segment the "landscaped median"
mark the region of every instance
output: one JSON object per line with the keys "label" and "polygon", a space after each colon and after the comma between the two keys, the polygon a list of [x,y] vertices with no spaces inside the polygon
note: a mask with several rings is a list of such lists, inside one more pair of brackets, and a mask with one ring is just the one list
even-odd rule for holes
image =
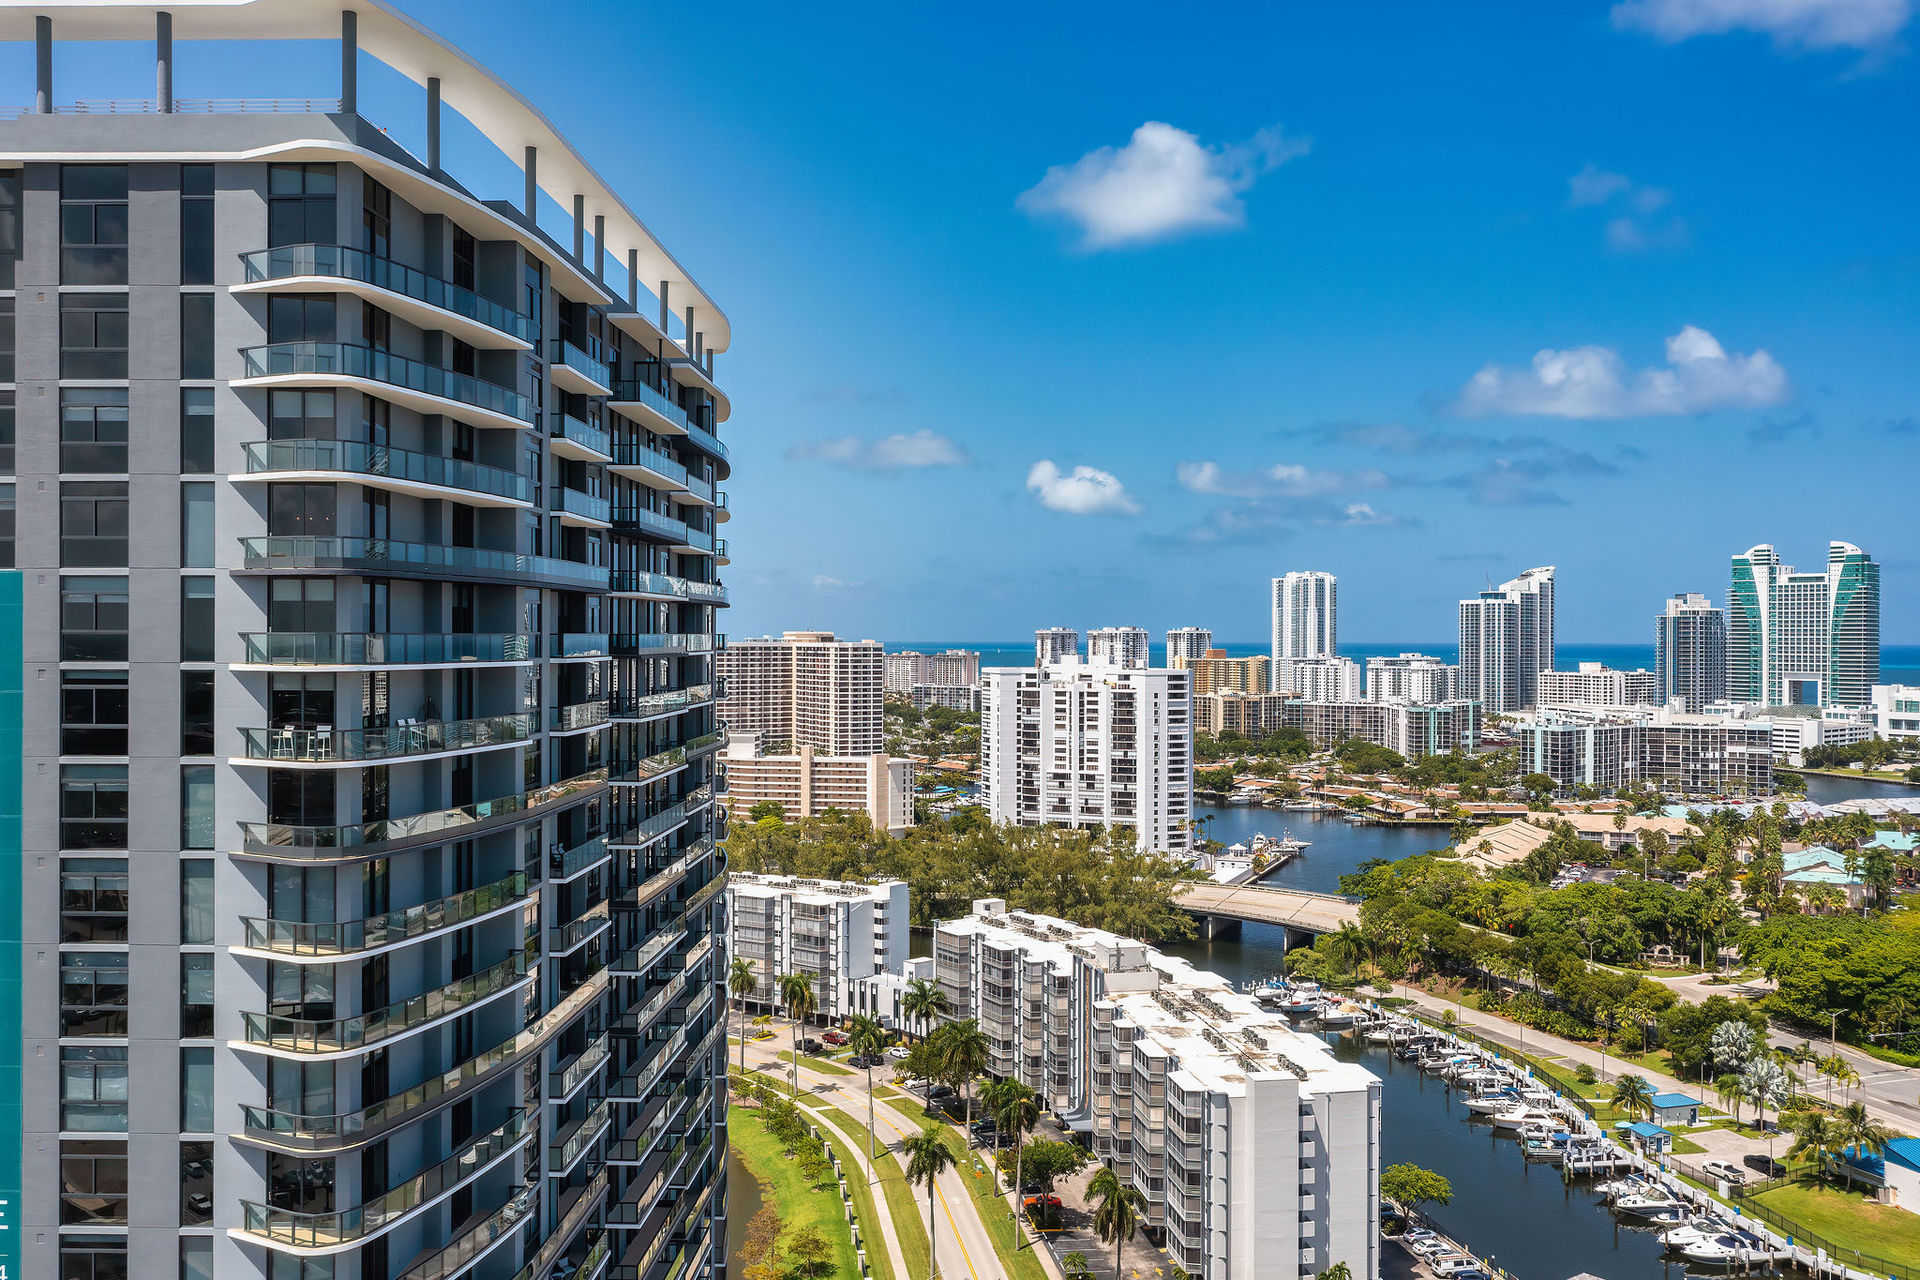
{"label": "landscaped median", "polygon": [[[730,1151],[760,1184],[765,1205],[748,1228],[746,1252],[754,1255],[737,1259],[744,1270],[776,1258],[775,1275],[828,1274],[819,1268],[831,1267],[831,1274],[854,1278],[860,1274],[850,1228],[845,1218],[835,1179],[830,1174],[822,1181],[813,1180],[805,1163],[794,1159],[789,1145],[770,1131],[760,1108],[735,1104],[728,1109]],[[883,1251],[868,1254],[876,1275],[891,1276]]]}

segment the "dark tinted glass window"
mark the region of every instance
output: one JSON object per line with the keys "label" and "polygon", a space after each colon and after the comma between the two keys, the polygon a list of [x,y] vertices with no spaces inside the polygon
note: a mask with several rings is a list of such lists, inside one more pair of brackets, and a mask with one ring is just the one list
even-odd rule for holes
{"label": "dark tinted glass window", "polygon": [[211,671],[189,670],[181,672],[182,694],[182,724],[180,753],[184,756],[213,755],[213,718],[214,708],[213,675]]}
{"label": "dark tinted glass window", "polygon": [[126,940],[129,897],[129,881],[126,858],[62,858],[60,865],[61,889],[61,941],[68,943],[114,942]]}
{"label": "dark tinted glass window", "polygon": [[279,295],[269,299],[269,340],[274,343],[304,341],[332,341],[336,336],[334,299],[325,296]]}
{"label": "dark tinted glass window", "polygon": [[181,581],[181,662],[211,662],[214,655],[214,579],[202,577],[184,577]]}
{"label": "dark tinted glass window", "polygon": [[68,669],[62,672],[61,727],[61,753],[67,755],[125,756],[128,752],[128,673],[123,670]]}
{"label": "dark tinted glass window", "polygon": [[214,296],[210,294],[183,294],[180,299],[181,315],[180,340],[180,377],[187,379],[205,379],[214,377]]}
{"label": "dark tinted glass window", "polygon": [[209,164],[188,164],[181,167],[181,283],[186,284],[214,284],[214,227],[213,166]]}
{"label": "dark tinted glass window", "polygon": [[127,983],[127,955],[122,953],[83,951],[64,951],[60,953],[62,1034],[70,1036],[122,1036],[126,1035]]}
{"label": "dark tinted glass window", "polygon": [[127,377],[128,305],[126,294],[81,293],[61,295],[60,370],[62,378],[119,379]]}
{"label": "dark tinted glass window", "polygon": [[269,230],[270,246],[306,244],[336,244],[338,239],[335,203],[335,171],[332,165],[272,165],[269,170]]}
{"label": "dark tinted glass window", "polygon": [[336,435],[334,392],[289,390],[275,390],[270,393],[268,434],[270,439],[331,439]]}
{"label": "dark tinted glass window", "polygon": [[127,283],[128,207],[126,166],[117,165],[65,165],[61,174],[61,283],[85,285]]}
{"label": "dark tinted glass window", "polygon": [[125,849],[127,844],[128,798],[128,766],[124,764],[75,764],[61,766],[61,812],[60,835],[62,848],[83,850],[100,849]]}
{"label": "dark tinted glass window", "polygon": [[273,484],[268,486],[269,532],[275,536],[324,536],[335,532],[336,486],[329,484]]}
{"label": "dark tinted glass window", "polygon": [[129,392],[123,388],[63,388],[60,392],[60,470],[64,473],[102,473],[119,474],[128,472]]}
{"label": "dark tinted glass window", "polygon": [[126,482],[62,482],[60,493],[61,519],[61,565],[69,567],[125,567],[128,563],[128,535],[129,515],[128,486]]}
{"label": "dark tinted glass window", "polygon": [[214,449],[213,388],[183,388],[181,392],[181,471],[186,474],[209,474],[213,471]]}
{"label": "dark tinted glass window", "polygon": [[61,581],[61,656],[63,661],[125,661],[128,657],[128,580],[124,577],[63,577]]}
{"label": "dark tinted glass window", "polygon": [[[12,381],[15,376],[15,300],[9,297],[0,300],[0,381]],[[0,256],[0,265],[10,271],[13,259]]]}
{"label": "dark tinted glass window", "polygon": [[283,633],[328,633],[335,629],[335,584],[333,579],[274,578],[269,581],[269,630]]}
{"label": "dark tinted glass window", "polygon": [[[10,289],[14,287],[15,264],[21,251],[21,198],[22,184],[20,170],[0,172],[0,288]],[[10,343],[6,351],[11,353]],[[10,372],[4,376],[11,378]]]}
{"label": "dark tinted glass window", "polygon": [[[61,1219],[62,1224],[123,1225],[127,1223],[128,1182],[126,1144],[122,1142],[63,1142],[60,1149]],[[92,1280],[100,1280],[100,1273],[96,1273]]]}

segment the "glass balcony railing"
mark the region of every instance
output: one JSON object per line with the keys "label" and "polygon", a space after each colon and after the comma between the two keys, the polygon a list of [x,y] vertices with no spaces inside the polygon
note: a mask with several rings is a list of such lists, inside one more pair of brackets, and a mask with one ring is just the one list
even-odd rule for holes
{"label": "glass balcony railing", "polygon": [[244,947],[287,955],[344,955],[395,944],[455,927],[529,898],[528,878],[524,872],[515,872],[493,883],[415,906],[346,922],[309,922],[243,917]]}
{"label": "glass balcony railing", "polygon": [[643,468],[655,474],[683,484],[689,483],[690,477],[686,467],[662,451],[638,443],[622,443],[615,445],[612,457],[614,466]]}
{"label": "glass balcony railing", "polygon": [[430,454],[348,440],[288,439],[244,443],[248,474],[319,472],[379,477],[458,490],[521,502],[532,501],[532,483],[528,477],[506,470]]}
{"label": "glass balcony railing", "polygon": [[396,1280],[449,1280],[467,1271],[473,1261],[525,1222],[537,1218],[540,1202],[540,1186],[532,1185],[520,1190],[500,1207],[448,1245],[418,1261],[398,1276]]}
{"label": "glass balcony railing", "polygon": [[554,926],[550,931],[549,946],[553,955],[564,955],[571,952],[588,940],[606,929],[610,922],[610,908],[604,900],[586,909],[581,915],[563,925]]}
{"label": "glass balcony railing", "polygon": [[546,786],[473,804],[427,813],[363,823],[326,826],[302,826],[277,823],[241,822],[244,843],[248,850],[289,858],[329,859],[356,852],[373,852],[397,842],[439,838],[464,838],[453,833],[475,834],[472,829],[533,813],[583,797],[607,786],[607,770],[598,769]]}
{"label": "glass balcony railing", "polygon": [[685,822],[689,817],[711,802],[713,796],[711,784],[704,784],[677,803],[636,823],[624,830],[608,836],[608,843],[617,847],[646,844]]}
{"label": "glass balcony railing", "polygon": [[705,551],[713,551],[715,547],[714,534],[710,531],[697,528],[689,525],[682,541],[688,546]]}
{"label": "glass balcony railing", "polygon": [[602,458],[612,458],[613,448],[610,433],[605,429],[590,422],[570,415],[559,415],[552,432],[554,438],[568,441]]}
{"label": "glass balcony railing", "polygon": [[241,634],[246,663],[284,665],[397,665],[469,662],[528,662],[540,657],[537,637],[523,634],[353,633],[274,632]]}
{"label": "glass balcony railing", "polygon": [[610,387],[612,382],[611,371],[606,363],[593,357],[572,342],[556,338],[550,344],[550,363],[570,368],[600,387]]}
{"label": "glass balcony railing", "polygon": [[606,1099],[602,1098],[593,1104],[582,1117],[579,1123],[567,1137],[552,1145],[549,1172],[563,1177],[586,1150],[607,1131],[610,1123],[610,1107]]}
{"label": "glass balcony railing", "polygon": [[583,1051],[564,1067],[550,1073],[551,1093],[557,1100],[566,1097],[608,1060],[611,1040],[605,1031],[588,1044]]}
{"label": "glass balcony railing", "polygon": [[685,521],[644,507],[615,505],[612,509],[612,519],[615,525],[634,531],[653,534],[677,541],[685,539],[688,529]]}
{"label": "glass balcony railing", "polygon": [[688,490],[694,495],[705,499],[710,502],[715,501],[716,493],[714,482],[704,477],[690,476],[688,483]]}
{"label": "glass balcony railing", "polygon": [[611,652],[611,642],[608,633],[558,633],[552,637],[552,658],[576,658],[607,657]]}
{"label": "glass balcony railing", "polygon": [[379,1042],[470,1007],[519,984],[527,975],[526,955],[519,952],[479,973],[368,1013],[339,1018],[315,1020],[249,1012],[242,1012],[246,1043],[297,1053],[329,1053],[350,1051]]}
{"label": "glass balcony railing", "polygon": [[610,781],[615,784],[645,784],[654,781],[693,760],[698,759],[716,749],[725,741],[726,732],[717,730],[692,739],[680,746],[649,756],[625,771],[610,775]]}
{"label": "glass balcony railing", "polygon": [[571,488],[562,487],[558,491],[559,511],[582,519],[602,523],[610,523],[611,502],[605,497],[593,495]]}
{"label": "glass balcony railing", "polygon": [[366,346],[336,342],[285,342],[242,349],[244,377],[259,378],[305,375],[349,377],[370,380],[465,405],[529,423],[533,421],[532,401],[518,392],[484,380]]}
{"label": "glass balcony railing", "polygon": [[243,566],[249,569],[295,569],[361,571],[426,576],[446,575],[507,581],[537,581],[571,589],[605,590],[607,567],[562,559],[486,549],[346,536],[300,536],[242,537]]}
{"label": "glass balcony railing", "polygon": [[687,427],[687,437],[691,443],[715,457],[725,460],[729,458],[728,450],[715,434],[699,426],[689,423]]}
{"label": "glass balcony railing", "polygon": [[684,429],[689,424],[686,412],[665,393],[649,382],[639,379],[620,379],[613,384],[613,401],[641,404]]}
{"label": "glass balcony railing", "polygon": [[[607,1170],[602,1169],[587,1180],[571,1203],[562,1210],[560,1205],[554,1206],[560,1214],[559,1223],[524,1266],[510,1280],[600,1280],[609,1254],[611,1235],[598,1227],[588,1229],[592,1240],[577,1269],[566,1268],[562,1260],[583,1223],[600,1210],[608,1180]],[[440,1280],[436,1277],[417,1276],[410,1271],[399,1280]]]}
{"label": "glass balcony railing", "polygon": [[612,700],[612,716],[617,719],[642,719],[681,712],[711,702],[717,695],[717,688],[710,683],[681,689],[648,694],[632,694],[616,695]]}
{"label": "glass balcony railing", "polygon": [[554,731],[563,732],[586,729],[606,724],[610,717],[610,702],[605,699],[553,708],[551,726]]}
{"label": "glass balcony railing", "polygon": [[556,845],[549,855],[549,877],[555,880],[568,880],[610,857],[606,836],[595,835],[570,848],[562,850]]}
{"label": "glass balcony railing", "polygon": [[538,1129],[531,1112],[515,1111],[504,1124],[468,1144],[454,1155],[412,1177],[373,1200],[347,1210],[319,1213],[300,1212],[244,1200],[244,1232],[278,1243],[305,1248],[327,1248],[367,1238],[380,1233],[406,1215],[458,1187],[527,1141]]}
{"label": "glass balcony railing", "polygon": [[640,594],[715,604],[727,603],[728,595],[725,585],[715,582],[702,582],[644,570],[615,568],[610,572],[609,591],[614,594]]}
{"label": "glass balcony railing", "polygon": [[279,246],[241,255],[246,282],[251,283],[305,276],[348,279],[397,293],[530,343],[538,337],[535,321],[504,305],[412,268],[349,246],[321,244]]}
{"label": "glass balcony railing", "polygon": [[321,762],[352,763],[502,746],[525,741],[537,729],[538,717],[530,712],[464,720],[407,724],[370,729],[241,728],[246,758],[265,761]]}
{"label": "glass balcony railing", "polygon": [[725,635],[702,633],[614,633],[611,638],[613,652],[619,656],[631,656],[658,653],[699,653],[716,652],[725,646]]}

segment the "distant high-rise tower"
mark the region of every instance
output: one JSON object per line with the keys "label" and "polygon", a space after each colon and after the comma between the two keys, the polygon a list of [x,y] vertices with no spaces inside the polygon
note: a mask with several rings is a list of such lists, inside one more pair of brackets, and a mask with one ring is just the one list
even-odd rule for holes
{"label": "distant high-rise tower", "polygon": [[1736,701],[1774,705],[1864,706],[1871,702],[1871,688],[1879,679],[1879,565],[1856,545],[1832,541],[1825,572],[1800,573],[1782,562],[1772,545],[1761,544],[1733,557],[1727,627],[1727,696]]}
{"label": "distant high-rise tower", "polygon": [[1271,580],[1272,660],[1277,670],[1283,659],[1335,657],[1337,642],[1337,580],[1333,574],[1321,571],[1294,571]]}
{"label": "distant high-rise tower", "polygon": [[1104,662],[1130,669],[1146,669],[1150,664],[1150,639],[1147,631],[1140,627],[1112,627],[1092,630],[1087,634],[1089,663]]}
{"label": "distant high-rise tower", "polygon": [[1725,612],[1699,593],[1677,593],[1666,601],[1664,611],[1656,617],[1656,671],[1659,699],[1664,703],[1679,699],[1688,713],[1699,713],[1708,704],[1727,697],[1727,621]]}
{"label": "distant high-rise tower", "polygon": [[1527,570],[1517,578],[1459,603],[1459,639],[1460,697],[1480,701],[1486,712],[1509,712],[1533,705],[1538,699],[1538,672],[1552,669],[1555,661],[1555,571],[1551,565]]}
{"label": "distant high-rise tower", "polygon": [[1036,667],[1043,668],[1064,658],[1075,658],[1079,657],[1080,633],[1075,628],[1056,627],[1035,630]]}
{"label": "distant high-rise tower", "polygon": [[1204,658],[1212,647],[1212,634],[1209,629],[1197,627],[1168,629],[1165,637],[1166,645],[1165,665],[1170,668],[1175,667],[1175,659],[1197,660]]}

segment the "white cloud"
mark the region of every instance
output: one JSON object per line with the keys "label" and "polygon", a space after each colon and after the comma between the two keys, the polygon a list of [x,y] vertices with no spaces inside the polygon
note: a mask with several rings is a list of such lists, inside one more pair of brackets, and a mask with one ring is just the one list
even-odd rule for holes
{"label": "white cloud", "polygon": [[1631,190],[1634,185],[1631,179],[1623,174],[1599,169],[1590,163],[1569,179],[1569,207],[1581,207],[1605,204],[1615,196]]}
{"label": "white cloud", "polygon": [[1176,465],[1176,478],[1184,489],[1197,494],[1237,497],[1287,496],[1304,497],[1357,488],[1380,488],[1388,483],[1386,475],[1377,469],[1350,471],[1310,468],[1300,464],[1280,463],[1254,473],[1229,472],[1213,461],[1183,461]]}
{"label": "white cloud", "polygon": [[1354,502],[1347,505],[1344,509],[1345,519],[1341,523],[1351,526],[1379,525],[1397,523],[1396,518],[1376,512],[1372,505],[1362,502]]}
{"label": "white cloud", "polygon": [[1143,509],[1112,473],[1084,465],[1076,467],[1069,473],[1064,473],[1050,460],[1043,459],[1033,464],[1027,479],[1027,488],[1037,495],[1042,505],[1052,510],[1078,515],[1099,514],[1136,515]]}
{"label": "white cloud", "polygon": [[1667,364],[1629,373],[1617,351],[1598,346],[1538,351],[1528,368],[1517,370],[1490,363],[1477,373],[1462,392],[1458,408],[1469,414],[1513,414],[1593,419],[1690,414],[1723,408],[1758,408],[1780,403],[1790,392],[1785,371],[1764,349],[1744,355],[1727,353],[1711,333],[1690,324],[1665,342]]}
{"label": "white cloud", "polygon": [[817,591],[838,591],[858,589],[865,584],[861,582],[844,580],[824,574],[815,574],[811,580],[811,586]]}
{"label": "white cloud", "polygon": [[1613,7],[1611,17],[1615,27],[1641,30],[1670,43],[1698,36],[1744,30],[1767,34],[1780,46],[1873,48],[1891,41],[1908,22],[1911,12],[1910,0],[1624,0]]}
{"label": "white cloud", "polygon": [[1687,243],[1691,233],[1686,221],[1679,216],[1662,212],[1671,201],[1671,193],[1663,188],[1638,183],[1625,174],[1603,170],[1590,163],[1568,180],[1569,192],[1567,203],[1568,208],[1606,208],[1615,212],[1605,225],[1604,241],[1614,252],[1633,253],[1659,248],[1677,248]]}
{"label": "white cloud", "polygon": [[896,434],[876,439],[848,436],[795,444],[787,452],[789,460],[815,460],[853,468],[883,470],[964,465],[968,460],[965,451],[952,440],[928,429],[922,429],[909,434]]}
{"label": "white cloud", "polygon": [[1186,233],[1239,227],[1245,220],[1240,196],[1262,175],[1311,149],[1310,139],[1288,137],[1277,127],[1262,130],[1243,143],[1214,147],[1203,146],[1195,134],[1151,120],[1138,127],[1125,147],[1100,147],[1071,164],[1050,167],[1039,183],[1016,198],[1016,207],[1030,215],[1059,217],[1080,229],[1082,249],[1095,250],[1151,242]]}

